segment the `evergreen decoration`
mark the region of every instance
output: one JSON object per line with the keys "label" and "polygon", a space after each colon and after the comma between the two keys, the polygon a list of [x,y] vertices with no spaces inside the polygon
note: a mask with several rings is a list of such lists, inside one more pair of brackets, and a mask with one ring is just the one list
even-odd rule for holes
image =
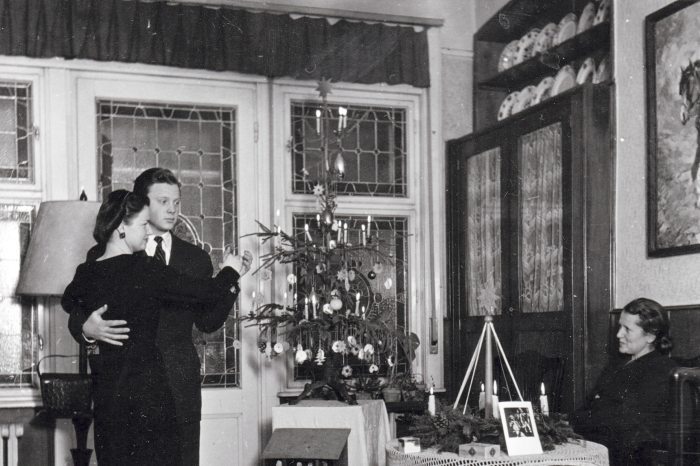
{"label": "evergreen decoration", "polygon": [[293,272],[288,274],[284,302],[254,303],[250,312],[238,319],[245,324],[259,327],[258,346],[269,359],[284,354],[293,357],[298,367],[312,379],[297,400],[308,396],[340,399],[354,404],[357,390],[369,391],[375,397],[381,387],[380,375],[395,375],[398,360],[408,372],[420,340],[416,335],[397,325],[395,303],[391,304],[372,288],[382,286],[388,290],[393,286],[392,278],[383,278],[381,283],[371,284],[363,270],[367,270],[376,278],[378,270],[386,275],[403,264],[389,252],[395,246],[381,239],[369,216],[360,233],[348,237],[348,217],[336,217],[337,199],[336,183],[345,177],[341,140],[347,129],[347,109],[339,107],[337,112],[328,105],[327,96],[331,91],[331,82],[323,78],[317,85],[322,101],[315,113],[315,127],[320,143],[323,167],[321,179],[310,181],[307,169],[303,170],[304,182],[313,188],[318,208],[315,219],[306,223],[303,231],[286,232],[278,225],[269,227],[258,221],[259,231],[246,236],[256,236],[271,249],[260,257],[261,263],[254,274],[274,268],[278,264],[291,265]]}

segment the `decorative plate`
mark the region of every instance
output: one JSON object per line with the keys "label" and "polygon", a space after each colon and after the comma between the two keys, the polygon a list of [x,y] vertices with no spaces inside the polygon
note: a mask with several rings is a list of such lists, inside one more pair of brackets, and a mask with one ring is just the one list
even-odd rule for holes
{"label": "decorative plate", "polygon": [[575,19],[565,22],[560,25],[557,36],[554,40],[554,46],[558,45],[562,43],[576,35],[577,28],[577,24]]}
{"label": "decorative plate", "polygon": [[579,69],[576,79],[577,84],[581,85],[588,81],[592,79],[596,68],[595,63],[592,57],[587,57],[584,61]]}
{"label": "decorative plate", "polygon": [[551,92],[551,96],[555,96],[562,93],[571,88],[576,84],[576,80],[575,73],[571,65],[566,65],[559,71],[554,79]]}
{"label": "decorative plate", "polygon": [[505,119],[511,115],[512,108],[515,103],[517,96],[519,92],[516,91],[511,93],[505,98],[500,106],[498,113],[498,121]]}
{"label": "decorative plate", "polygon": [[535,95],[535,86],[530,85],[521,90],[518,94],[515,102],[512,108],[511,115],[515,114],[530,107],[531,106],[531,102]]}
{"label": "decorative plate", "polygon": [[554,39],[558,32],[558,26],[554,23],[550,23],[544,26],[538,35],[533,49],[533,54],[543,53],[547,50],[552,47]]}
{"label": "decorative plate", "polygon": [[535,95],[531,102],[531,107],[542,102],[550,97],[551,89],[553,85],[554,81],[554,77],[546,77],[541,80],[537,87],[535,91]]}
{"label": "decorative plate", "polygon": [[517,46],[517,54],[514,63],[517,64],[521,63],[525,61],[533,56],[533,51],[535,44],[535,42],[540,32],[541,29],[535,28],[531,30],[520,39]]}
{"label": "decorative plate", "polygon": [[577,30],[577,35],[584,31],[592,27],[594,19],[596,15],[596,7],[593,2],[589,2],[584,8],[580,16],[578,23]]}
{"label": "decorative plate", "polygon": [[610,12],[610,0],[602,0],[598,7],[597,12],[593,21],[593,25],[599,24],[609,20]]}
{"label": "decorative plate", "polygon": [[603,82],[610,78],[610,70],[609,57],[605,56],[600,62],[594,74],[593,79],[593,83],[595,84]]}
{"label": "decorative plate", "polygon": [[504,48],[499,58],[498,67],[498,73],[508,69],[513,66],[515,58],[517,52],[518,40],[514,40],[507,44]]}

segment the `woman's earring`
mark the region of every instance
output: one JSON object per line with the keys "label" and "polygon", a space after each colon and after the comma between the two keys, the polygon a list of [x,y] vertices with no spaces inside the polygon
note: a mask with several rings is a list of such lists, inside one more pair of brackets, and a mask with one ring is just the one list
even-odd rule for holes
{"label": "woman's earring", "polygon": [[120,239],[124,239],[125,237],[125,233],[123,231],[119,231],[119,237]]}

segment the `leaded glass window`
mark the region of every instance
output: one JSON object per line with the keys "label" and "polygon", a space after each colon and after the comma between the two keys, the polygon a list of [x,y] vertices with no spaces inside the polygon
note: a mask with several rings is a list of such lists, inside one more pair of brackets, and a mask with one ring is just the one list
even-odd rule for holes
{"label": "leaded glass window", "polygon": [[14,296],[20,273],[20,267],[28,246],[32,221],[33,207],[7,204],[0,204],[0,265],[0,323],[0,383],[0,387],[30,386],[32,369],[37,360],[38,350],[34,337],[37,333],[37,315],[33,300]]}
{"label": "leaded glass window", "polygon": [[34,154],[33,139],[32,92],[31,83],[15,82],[0,82],[0,181],[23,182],[32,182],[34,177]]}
{"label": "leaded glass window", "polygon": [[[237,243],[236,177],[236,109],[226,107],[109,101],[98,101],[98,144],[97,151],[100,161],[100,184],[102,197],[115,189],[132,189],[134,179],[145,169],[157,166],[171,169],[181,182],[181,213],[173,231],[178,236],[202,247],[210,256],[216,271],[222,258],[224,247]],[[235,307],[222,329],[208,335],[193,329],[194,342],[200,358],[202,370],[202,384],[208,386],[235,387],[240,385],[240,357],[238,347],[233,343],[238,339],[239,327],[235,320],[238,311]]]}
{"label": "leaded glass window", "polygon": [[[407,197],[407,167],[406,112],[404,108],[352,105],[341,106],[347,110],[345,129],[339,132],[339,105],[329,105],[333,117],[328,120],[330,127],[322,129],[336,136],[330,138],[329,149],[334,162],[339,152],[344,162],[345,176],[336,186],[338,195],[349,195],[398,198]],[[317,102],[293,102],[291,108],[293,177],[292,184],[294,193],[313,194],[313,180],[322,179],[324,170],[322,141],[320,136],[322,120],[316,116],[320,107]]]}
{"label": "leaded glass window", "polygon": [[[407,217],[389,216],[375,217],[371,216],[371,240],[368,248],[350,253],[344,259],[352,262],[352,269],[356,272],[353,279],[348,282],[350,294],[360,293],[360,300],[368,313],[380,313],[394,321],[397,327],[406,328],[408,321],[408,303],[407,299],[409,266],[408,259],[408,221]],[[367,224],[367,216],[348,216],[336,215],[336,219],[348,224],[348,243],[361,244],[362,233],[361,226]],[[306,224],[313,226],[316,222],[315,214],[294,214],[293,219],[294,234],[300,241],[304,240]],[[307,374],[300,373],[298,365],[295,365],[294,378],[299,379],[309,378]],[[384,376],[387,366],[386,361],[375,361]],[[405,370],[406,360],[399,360],[399,370]],[[310,229],[312,237],[318,233]],[[377,250],[373,251],[372,245],[376,245]],[[309,347],[308,341],[304,346]],[[298,277],[302,273],[297,271]],[[338,337],[344,340],[345,336]]]}

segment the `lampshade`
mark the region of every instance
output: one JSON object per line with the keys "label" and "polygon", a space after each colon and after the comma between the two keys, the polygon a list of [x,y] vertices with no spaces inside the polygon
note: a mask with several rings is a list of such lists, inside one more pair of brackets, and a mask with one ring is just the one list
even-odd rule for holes
{"label": "lampshade", "polygon": [[77,266],[85,260],[87,252],[95,243],[92,234],[100,202],[76,201],[50,201],[41,203],[36,222],[33,229],[27,253],[22,268],[16,292],[17,295],[46,296],[61,296],[73,277]]}

